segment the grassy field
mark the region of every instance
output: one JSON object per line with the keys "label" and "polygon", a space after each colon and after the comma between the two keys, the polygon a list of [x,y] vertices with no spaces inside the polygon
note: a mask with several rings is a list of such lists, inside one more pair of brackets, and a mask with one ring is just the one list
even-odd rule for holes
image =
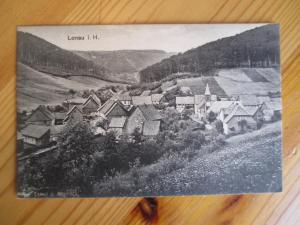
{"label": "grassy field", "polygon": [[[234,70],[235,73],[230,72],[230,73],[225,70],[220,70],[215,78],[218,84],[223,88],[227,95],[240,95],[247,94],[262,95],[266,95],[270,92],[276,92],[280,91],[280,87],[279,83],[275,82],[268,82],[267,77],[271,80],[276,77],[279,80],[279,73],[274,69],[251,69],[244,70],[238,69],[231,69],[230,71]],[[250,80],[249,82],[244,79],[246,75]],[[259,81],[259,82],[252,81],[254,80]],[[239,71],[241,72],[239,76]],[[263,76],[262,74],[266,74]],[[244,72],[247,71],[247,73]]]}
{"label": "grassy field", "polygon": [[217,72],[217,73],[219,77],[227,78],[234,81],[245,82],[250,82],[252,81],[251,78],[248,77],[242,69],[238,69],[237,68],[233,69],[222,69]]}
{"label": "grassy field", "polygon": [[280,85],[281,77],[280,78],[280,73],[279,69],[269,68],[258,68],[255,70],[259,73],[266,79],[270,82],[275,84]]}
{"label": "grassy field", "polygon": [[216,94],[220,96],[226,96],[226,94],[221,85],[217,83],[214,77],[195,77],[197,78],[179,79],[177,81],[177,85],[181,87],[190,87],[191,91],[192,89],[193,94],[199,94],[203,95],[205,91],[206,84],[208,84],[210,88],[210,90],[212,94]]}
{"label": "grassy field", "polygon": [[243,68],[242,71],[254,82],[268,82],[268,80],[263,76],[255,69],[251,68]]}
{"label": "grassy field", "polygon": [[252,68],[242,69],[236,68],[238,69],[232,69],[228,70],[228,69],[219,70],[218,75],[215,79],[219,85],[223,88],[227,95],[255,94],[256,95],[266,95],[270,92],[276,92],[280,91],[280,84],[276,81],[280,80],[280,75],[277,69],[268,68],[264,69],[264,68],[258,69]]}

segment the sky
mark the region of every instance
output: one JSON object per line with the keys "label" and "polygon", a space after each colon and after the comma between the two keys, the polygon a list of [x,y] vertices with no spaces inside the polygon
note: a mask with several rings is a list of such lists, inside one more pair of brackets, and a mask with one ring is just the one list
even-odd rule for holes
{"label": "sky", "polygon": [[[130,49],[154,49],[163,50],[167,52],[183,52],[207,43],[221,38],[231,36],[266,24],[175,24],[173,25],[106,25],[50,26],[26,26],[18,27],[18,31],[21,31],[30,33],[46,40],[64,49],[71,50],[95,51],[99,50],[106,51]],[[84,40],[69,40],[71,37],[84,37]],[[97,39],[91,38],[97,34]]]}

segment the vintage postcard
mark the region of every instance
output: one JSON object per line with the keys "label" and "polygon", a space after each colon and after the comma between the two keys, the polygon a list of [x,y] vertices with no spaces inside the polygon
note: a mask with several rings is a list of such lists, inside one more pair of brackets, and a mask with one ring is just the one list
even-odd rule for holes
{"label": "vintage postcard", "polygon": [[104,25],[82,26],[21,26],[17,28],[17,191],[18,197],[118,197],[194,195],[282,192],[282,118],[279,31],[279,24],[177,24],[172,25]]}

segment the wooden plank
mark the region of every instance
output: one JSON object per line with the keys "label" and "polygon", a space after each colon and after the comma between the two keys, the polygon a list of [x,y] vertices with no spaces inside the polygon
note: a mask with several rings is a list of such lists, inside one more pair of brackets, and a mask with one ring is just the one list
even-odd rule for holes
{"label": "wooden plank", "polygon": [[[299,14],[300,0],[214,0],[210,1],[200,0],[100,0],[40,1],[2,0],[0,4],[0,20],[1,24],[0,41],[1,46],[0,57],[0,206],[0,224],[148,224],[152,223],[163,224],[300,224],[300,216],[298,212],[300,202],[300,181],[299,177],[300,161],[300,90],[300,18]],[[15,138],[16,116],[15,85],[16,25],[51,24],[77,24],[154,23],[204,23],[207,22],[275,22],[281,25],[281,54],[283,90],[284,182],[284,193],[274,194],[234,196],[167,197],[148,201],[140,198],[98,199],[82,199],[24,200],[16,199],[15,186]]]}

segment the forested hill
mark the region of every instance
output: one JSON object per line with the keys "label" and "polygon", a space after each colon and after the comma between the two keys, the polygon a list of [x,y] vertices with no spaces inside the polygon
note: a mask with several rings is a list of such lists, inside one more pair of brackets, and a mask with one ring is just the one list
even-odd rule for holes
{"label": "forested hill", "polygon": [[39,71],[59,76],[78,75],[88,75],[98,77],[102,79],[109,79],[109,70],[103,67],[96,64],[92,61],[86,59],[77,55],[70,51],[61,48],[55,45],[50,43],[43,39],[28,33],[20,32],[20,30],[17,34],[17,39],[18,43],[17,50],[17,61],[18,61],[30,67]]}
{"label": "forested hill", "polygon": [[279,26],[275,24],[271,24],[263,26],[229,37],[217,40],[179,54],[172,56],[144,69],[140,71],[140,82],[147,82],[158,81],[171,74],[181,72],[188,72],[197,73],[206,72],[214,68],[254,67],[265,67],[278,66],[280,58],[279,51]]}
{"label": "forested hill", "polygon": [[117,50],[113,51],[73,51],[75,53],[104,67],[107,68],[114,73],[132,73],[137,72],[145,68],[150,65],[154,64],[162,60],[162,59],[170,57],[174,53],[168,53],[164,51],[160,50]]}

